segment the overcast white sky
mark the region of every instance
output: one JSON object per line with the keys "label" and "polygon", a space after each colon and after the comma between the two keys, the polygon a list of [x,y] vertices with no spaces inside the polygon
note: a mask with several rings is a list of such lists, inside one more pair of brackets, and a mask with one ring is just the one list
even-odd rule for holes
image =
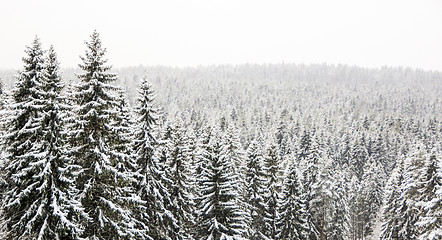
{"label": "overcast white sky", "polygon": [[162,0],[152,1],[120,0],[83,0],[71,1],[49,0],[5,0],[0,2],[0,68],[21,68],[25,46],[31,43],[35,35],[40,36],[44,49],[53,44],[63,67],[74,67],[80,62],[79,55],[83,55],[86,41],[95,28],[100,32],[104,46],[108,49],[109,63],[117,67],[140,65],[155,65],[186,66],[229,63],[312,63],[347,64],[372,67],[383,66],[404,66],[442,71],[442,0],[316,0],[294,1],[270,0],[266,1],[254,0]]}

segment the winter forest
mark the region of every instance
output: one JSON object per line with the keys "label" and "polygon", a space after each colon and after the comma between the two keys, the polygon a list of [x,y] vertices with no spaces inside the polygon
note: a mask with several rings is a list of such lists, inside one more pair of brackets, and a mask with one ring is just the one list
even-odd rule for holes
{"label": "winter forest", "polygon": [[264,64],[218,65],[181,68],[164,66],[111,68],[112,59],[107,60],[105,44],[96,30],[86,41],[85,51],[78,60],[79,69],[60,69],[55,48],[43,49],[41,40],[37,37],[24,48],[23,65],[19,71],[0,71],[2,87],[0,100],[1,140],[0,179],[1,202],[0,215],[0,239],[65,239],[240,240],[283,240],[442,239],[442,162],[441,158],[442,72],[397,67],[367,68],[343,65],[311,64]]}

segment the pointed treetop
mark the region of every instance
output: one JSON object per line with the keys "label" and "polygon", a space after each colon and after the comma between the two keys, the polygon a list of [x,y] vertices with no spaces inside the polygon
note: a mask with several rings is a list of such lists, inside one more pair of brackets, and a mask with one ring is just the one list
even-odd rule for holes
{"label": "pointed treetop", "polygon": [[90,36],[91,38],[89,42],[85,42],[87,46],[85,53],[85,57],[81,56],[80,57],[84,64],[79,64],[79,66],[82,70],[92,72],[98,71],[99,72],[103,72],[111,70],[112,66],[104,66],[108,60],[103,58],[107,50],[106,48],[103,48],[99,34],[95,29],[94,31]]}
{"label": "pointed treetop", "polygon": [[[45,92],[46,91],[52,94],[56,92],[56,93],[60,93],[63,87],[61,83],[61,79],[59,69],[60,69],[58,60],[57,55],[52,45],[51,45],[49,49],[48,48],[48,53],[46,57],[45,66],[46,82],[47,80]],[[53,98],[56,95],[52,95]]]}

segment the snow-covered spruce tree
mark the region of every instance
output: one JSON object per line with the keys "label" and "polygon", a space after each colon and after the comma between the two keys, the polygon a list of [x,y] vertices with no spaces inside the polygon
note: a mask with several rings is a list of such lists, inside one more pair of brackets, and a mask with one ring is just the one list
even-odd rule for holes
{"label": "snow-covered spruce tree", "polygon": [[71,155],[82,168],[82,173],[78,176],[77,185],[81,190],[79,197],[85,210],[91,219],[85,224],[85,230],[82,236],[91,239],[122,239],[138,237],[144,237],[144,230],[140,230],[137,225],[137,221],[131,213],[131,209],[137,204],[138,200],[131,191],[132,176],[130,172],[120,169],[127,159],[124,152],[119,150],[120,131],[116,129],[117,115],[121,113],[118,109],[118,88],[112,85],[116,78],[116,74],[110,73],[111,67],[106,65],[107,61],[104,57],[106,50],[102,45],[98,34],[95,30],[91,36],[91,40],[86,43],[87,47],[85,56],[80,58],[84,62],[78,66],[85,72],[78,75],[80,82],[73,92],[73,96],[76,101],[75,118],[69,129],[71,138],[72,148]]}
{"label": "snow-covered spruce tree", "polygon": [[266,206],[264,196],[266,177],[263,164],[264,155],[264,151],[262,148],[262,141],[259,137],[251,142],[247,151],[247,157],[244,176],[244,180],[243,199],[246,204],[248,217],[249,217],[247,231],[247,235],[250,240],[257,240],[266,239],[265,234],[265,228],[264,219]]}
{"label": "snow-covered spruce tree", "polygon": [[364,237],[370,236],[373,232],[373,225],[376,218],[378,214],[379,209],[382,204],[384,184],[385,180],[385,175],[382,164],[371,157],[370,157],[365,167],[363,178],[361,185],[361,194],[363,206],[364,206],[361,212],[362,219],[361,219],[364,224]]}
{"label": "snow-covered spruce tree", "polygon": [[[22,59],[24,63],[23,71],[22,69],[16,77],[15,86],[10,95],[10,100],[3,112],[3,129],[6,133],[2,138],[6,153],[5,173],[7,178],[11,179],[7,187],[11,190],[16,189],[9,194],[18,193],[14,191],[22,191],[25,189],[20,189],[21,182],[14,182],[15,180],[19,181],[19,179],[12,179],[16,174],[27,167],[31,159],[22,157],[27,154],[32,146],[32,143],[36,141],[36,132],[39,126],[30,126],[38,121],[37,112],[41,111],[42,106],[40,102],[41,96],[41,92],[39,89],[44,77],[44,51],[42,50],[40,40],[36,36],[31,46],[27,46],[25,52],[27,56]],[[11,200],[15,200],[16,196],[10,196],[4,192],[3,204]],[[15,210],[11,210],[9,218],[12,217],[11,221],[18,221],[20,216],[15,216]],[[26,197],[30,197],[28,193]]]}
{"label": "snow-covered spruce tree", "polygon": [[350,163],[350,167],[353,171],[357,178],[361,181],[364,171],[364,166],[367,161],[368,157],[368,152],[366,147],[365,134],[363,134],[359,137],[354,139],[352,143],[351,154]]}
{"label": "snow-covered spruce tree", "polygon": [[172,127],[168,125],[164,134],[162,147],[166,157],[165,168],[165,174],[169,182],[165,183],[170,194],[170,202],[166,207],[172,214],[176,220],[176,224],[179,228],[173,229],[176,231],[170,231],[168,235],[169,238],[175,240],[191,239],[192,229],[194,225],[193,219],[194,205],[190,190],[190,169],[189,165],[192,155],[187,134],[181,122]]}
{"label": "snow-covered spruce tree", "polygon": [[302,161],[306,159],[310,154],[311,142],[311,133],[306,130],[305,129],[299,141],[298,154],[297,159],[299,160],[297,161]]}
{"label": "snow-covered spruce tree", "polygon": [[124,91],[119,86],[117,89],[116,105],[115,114],[112,115],[111,123],[114,134],[112,145],[115,150],[117,150],[117,153],[124,153],[120,156],[128,159],[124,162],[128,163],[129,171],[132,172],[137,168],[136,164],[130,160],[131,150],[131,145],[133,141],[133,130],[132,128],[135,123],[134,123],[131,112],[127,104],[126,100],[124,96]]}
{"label": "snow-covered spruce tree", "polygon": [[225,131],[224,138],[224,147],[225,145],[224,151],[227,158],[228,156],[228,161],[230,161],[233,165],[232,164],[233,169],[231,170],[236,171],[237,176],[239,173],[239,169],[241,169],[242,168],[244,164],[245,154],[241,145],[239,137],[238,131],[234,125],[229,123]]}
{"label": "snow-covered spruce tree", "polygon": [[245,227],[245,213],[243,213],[237,203],[238,193],[236,192],[237,178],[231,170],[233,164],[223,160],[225,159],[221,154],[223,146],[221,137],[218,129],[212,128],[213,132],[209,141],[205,147],[206,151],[202,153],[203,157],[207,159],[207,165],[202,166],[201,176],[199,176],[198,183],[201,195],[198,204],[197,213],[198,215],[196,228],[197,230],[197,239],[218,240],[228,240],[243,239]]}
{"label": "snow-covered spruce tree", "polygon": [[425,170],[423,173],[424,177],[418,189],[420,195],[419,200],[416,205],[422,210],[417,223],[419,234],[419,239],[423,239],[434,240],[442,238],[442,164],[441,155],[435,151],[426,155]]}
{"label": "snow-covered spruce tree", "polygon": [[215,131],[212,131],[212,125],[202,125],[200,129],[195,133],[198,137],[195,136],[196,143],[193,150],[192,163],[189,170],[192,172],[192,176],[189,180],[191,181],[191,193],[194,199],[194,225],[192,229],[192,235],[194,239],[199,239],[199,226],[198,222],[200,219],[200,215],[198,208],[201,206],[201,202],[204,200],[200,185],[200,181],[204,171],[209,164],[210,157],[210,153],[211,149],[209,143],[214,136],[213,135]]}
{"label": "snow-covered spruce tree", "polygon": [[379,165],[380,163],[383,168],[384,172],[386,171],[390,172],[392,170],[391,167],[394,162],[391,158],[390,160],[388,153],[387,155],[387,149],[385,143],[385,136],[382,135],[382,132],[379,132],[377,137],[374,139],[373,144],[370,155]]}
{"label": "snow-covered spruce tree", "polygon": [[297,239],[306,239],[307,235],[306,219],[305,215],[304,202],[302,199],[302,186],[299,181],[297,169],[295,163],[292,161],[286,174],[284,178],[281,194],[282,195],[280,200],[278,203],[278,210],[279,214],[277,218],[277,234],[276,239],[288,240]]}
{"label": "snow-covered spruce tree", "polygon": [[339,144],[339,148],[338,146],[339,152],[339,156],[337,159],[337,163],[339,166],[344,167],[342,166],[348,167],[350,163],[351,153],[350,138],[348,134],[346,133],[344,133],[340,139]]}
{"label": "snow-covered spruce tree", "polygon": [[401,186],[401,194],[397,211],[399,220],[396,226],[399,230],[398,235],[398,239],[416,239],[418,234],[418,227],[416,226],[419,216],[420,210],[416,203],[418,202],[420,193],[418,192],[419,184],[422,180],[422,172],[424,168],[425,160],[425,145],[418,143],[413,146],[405,160],[404,165],[404,180]]}
{"label": "snow-covered spruce tree", "polygon": [[399,227],[398,229],[399,215],[398,210],[401,196],[402,194],[400,186],[402,186],[404,179],[404,169],[403,160],[399,159],[397,162],[396,167],[393,171],[385,187],[384,201],[383,205],[382,218],[381,216],[382,221],[380,239],[390,240],[391,239],[399,239],[398,236]]}
{"label": "snow-covered spruce tree", "polygon": [[275,134],[276,142],[278,145],[278,149],[280,150],[279,155],[282,160],[285,155],[286,155],[290,153],[290,147],[288,129],[287,123],[289,116],[288,118],[288,113],[287,109],[284,109],[281,114],[279,123],[278,124]]}
{"label": "snow-covered spruce tree", "polygon": [[320,212],[316,212],[313,201],[315,201],[316,196],[315,195],[314,186],[318,185],[319,177],[319,165],[321,158],[321,149],[316,135],[310,136],[311,133],[305,132],[303,137],[304,141],[301,141],[301,151],[299,155],[301,163],[302,168],[303,182],[303,193],[306,206],[306,210],[307,226],[309,235],[309,239],[320,239],[320,228],[321,224],[320,219]]}
{"label": "snow-covered spruce tree", "polygon": [[334,193],[332,187],[331,174],[330,176],[331,165],[329,160],[326,154],[322,154],[319,159],[318,168],[317,181],[312,185],[310,193],[309,209],[311,218],[313,223],[318,231],[320,235],[320,239],[328,238],[330,224],[334,211],[332,203],[334,202]]}
{"label": "snow-covered spruce tree", "polygon": [[265,237],[272,239],[276,239],[278,227],[277,226],[278,210],[278,206],[279,196],[281,189],[281,176],[279,152],[276,143],[272,140],[270,144],[267,148],[266,153],[264,159],[264,170],[266,177],[264,197],[265,205],[265,214],[264,218],[265,230]]}
{"label": "snow-covered spruce tree", "polygon": [[[3,81],[1,77],[0,78],[1,91],[0,96],[0,142],[1,144],[1,139],[4,135],[5,136],[9,110],[8,112],[7,105],[8,107],[9,94],[4,91],[3,86]],[[4,165],[5,163],[5,154],[3,154],[5,149],[3,145],[0,145],[0,193],[3,193],[7,184]],[[2,215],[1,212],[1,200],[0,202],[0,220]],[[2,224],[0,224],[0,231],[1,233],[1,228]]]}
{"label": "snow-covered spruce tree", "polygon": [[333,198],[331,204],[330,202],[331,210],[330,218],[328,221],[327,235],[327,239],[334,240],[349,239],[349,226],[350,218],[348,202],[349,194],[349,186],[346,174],[346,170],[342,169],[333,171],[332,176],[332,188]]}
{"label": "snow-covered spruce tree", "polygon": [[348,199],[349,205],[348,203],[349,211],[349,233],[350,239],[355,239],[362,238],[360,234],[362,227],[360,227],[361,223],[359,221],[359,212],[360,206],[359,201],[360,183],[356,176],[355,175],[352,169],[350,169],[349,168],[350,172],[348,175],[349,180],[350,178],[349,184]]}
{"label": "snow-covered spruce tree", "polygon": [[[31,90],[35,91],[34,99],[28,96],[28,100],[33,99],[34,112],[28,121],[28,125],[34,128],[29,129],[24,126],[29,135],[28,140],[32,139],[31,145],[24,149],[22,155],[16,156],[10,160],[17,167],[8,169],[8,174],[16,185],[7,193],[5,212],[14,214],[7,220],[9,224],[7,239],[26,239],[30,238],[41,239],[53,239],[57,238],[68,239],[76,239],[82,231],[81,227],[76,223],[77,217],[81,217],[82,210],[79,202],[72,199],[76,191],[73,184],[75,176],[78,172],[79,166],[71,165],[66,153],[66,145],[63,127],[62,113],[64,108],[60,102],[59,95],[62,88],[60,80],[58,63],[54,49],[51,47],[39,73],[28,70],[28,74],[34,74],[33,80],[37,81]],[[40,58],[41,48],[37,38],[31,52],[39,56],[36,60]],[[20,92],[19,87],[24,85],[17,84],[17,88],[14,93]],[[19,159],[26,162],[18,163]],[[19,103],[15,97],[15,104]],[[15,156],[11,153],[10,157]]]}
{"label": "snow-covered spruce tree", "polygon": [[[236,187],[235,191],[242,197],[242,191],[245,184],[243,179],[240,178],[240,174],[244,167],[245,154],[241,145],[236,127],[232,124],[228,124],[225,131],[224,131],[222,136],[223,146],[221,150],[221,156],[223,157],[222,161],[228,163],[230,167],[230,171],[234,174],[232,176],[236,177],[235,182],[239,182],[234,186]],[[236,199],[239,206],[245,211],[245,204],[242,198],[238,197]]]}
{"label": "snow-covered spruce tree", "polygon": [[36,162],[37,158],[30,153],[34,144],[41,140],[42,136],[40,123],[41,119],[42,103],[41,101],[42,97],[41,85],[44,80],[44,51],[42,50],[40,40],[36,37],[30,46],[24,52],[28,55],[23,58],[24,66],[16,78],[15,88],[12,91],[12,101],[8,107],[8,120],[6,120],[6,133],[3,140],[6,147],[6,159],[5,168],[6,178],[10,179],[6,187],[6,191],[3,195],[3,199],[4,217],[6,221],[10,239],[28,237],[32,235],[36,235],[33,222],[29,223],[36,211],[39,203],[31,204],[41,196],[34,193],[35,189],[40,186],[38,182],[34,182],[32,178],[38,172],[32,169],[31,163]]}
{"label": "snow-covered spruce tree", "polygon": [[138,193],[144,202],[143,207],[138,211],[141,216],[145,228],[150,239],[171,239],[168,234],[171,231],[175,232],[178,227],[176,220],[166,206],[171,206],[170,195],[167,188],[164,183],[169,181],[162,170],[163,168],[156,157],[155,151],[157,151],[158,145],[154,132],[158,118],[157,113],[158,110],[153,106],[154,97],[154,93],[152,88],[148,82],[147,76],[145,75],[139,89],[139,96],[137,100],[138,104],[136,108],[137,117],[133,144],[134,153],[139,169],[138,174],[141,179],[137,185]]}

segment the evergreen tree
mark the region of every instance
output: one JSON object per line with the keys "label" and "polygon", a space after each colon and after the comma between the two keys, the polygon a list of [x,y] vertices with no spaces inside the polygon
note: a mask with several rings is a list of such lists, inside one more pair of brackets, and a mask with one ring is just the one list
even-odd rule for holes
{"label": "evergreen tree", "polygon": [[203,156],[207,159],[207,165],[202,166],[202,171],[198,183],[201,193],[201,197],[199,201],[197,227],[197,239],[212,239],[214,240],[241,239],[245,228],[245,222],[244,215],[237,203],[238,194],[236,191],[237,179],[233,172],[231,172],[232,164],[224,160],[225,158],[221,155],[222,147],[222,140],[218,130],[216,128],[206,147],[206,151]]}
{"label": "evergreen tree", "polygon": [[139,166],[139,170],[138,174],[141,178],[137,187],[142,200],[145,202],[140,213],[143,220],[144,226],[148,233],[150,239],[170,239],[168,236],[170,230],[176,232],[179,227],[171,212],[166,208],[170,204],[170,194],[164,183],[171,181],[164,175],[162,164],[160,164],[155,152],[159,144],[155,137],[154,129],[158,119],[157,113],[157,109],[153,107],[154,93],[152,88],[148,83],[147,75],[145,76],[140,86],[139,93],[138,104],[136,110],[137,116],[134,141],[134,151],[136,162]]}
{"label": "evergreen tree", "polygon": [[365,169],[361,186],[361,198],[363,208],[360,213],[362,217],[361,221],[364,223],[364,228],[363,230],[365,238],[371,234],[372,234],[374,222],[377,216],[378,211],[382,204],[383,192],[385,175],[381,164],[376,161],[371,157],[366,164]]}
{"label": "evergreen tree", "polygon": [[[8,102],[10,97],[10,95],[4,91],[3,87],[3,83],[1,77],[0,78],[0,84],[2,88],[2,90],[0,96],[0,143],[2,143],[3,137],[6,133],[8,118],[10,112],[7,107],[9,106]],[[4,191],[7,185],[5,167],[6,161],[5,156],[6,158],[6,154],[0,154],[0,193],[4,193]],[[3,144],[1,144],[0,147],[0,152],[3,153],[5,148]],[[2,216],[1,211],[1,206],[2,202],[0,200],[0,220]],[[1,229],[0,227],[0,231],[1,233]]]}
{"label": "evergreen tree", "polygon": [[418,202],[419,194],[418,190],[419,184],[422,180],[422,172],[425,161],[425,147],[418,142],[409,153],[404,162],[404,181],[401,186],[401,194],[398,209],[397,209],[399,221],[396,226],[399,230],[398,234],[398,238],[407,239],[417,239],[418,231],[416,224],[417,223],[420,210],[416,204]]}
{"label": "evergreen tree", "polygon": [[416,224],[419,229],[419,239],[429,239],[434,240],[442,238],[442,162],[440,156],[435,152],[426,155],[425,170],[423,173],[424,177],[418,189],[419,196],[419,200],[416,204],[421,210],[418,222]]}
{"label": "evergreen tree", "polygon": [[[308,205],[312,223],[314,224],[320,235],[320,239],[328,239],[328,235],[331,221],[332,221],[332,215],[334,211],[332,203],[333,203],[334,195],[330,173],[330,169],[331,165],[328,158],[325,156],[321,155],[318,162],[317,167],[318,169],[316,179],[311,188],[309,196],[309,203]],[[314,233],[309,236],[315,238],[316,236]]]}
{"label": "evergreen tree", "polygon": [[[233,186],[237,188],[233,190],[242,196],[242,188],[245,184],[243,179],[240,178],[241,171],[244,167],[245,154],[241,145],[238,134],[235,128],[232,124],[229,124],[226,129],[222,137],[222,144],[221,155],[223,162],[227,162],[230,168],[228,171],[231,171],[233,176],[238,179],[233,179],[234,182],[238,182]],[[244,209],[245,204],[242,198],[238,197],[236,199],[239,206]]]}
{"label": "evergreen tree", "polygon": [[[9,169],[8,173],[17,185],[8,192],[5,213],[22,214],[18,216],[11,216],[8,220],[9,224],[9,233],[7,238],[18,239],[34,238],[39,239],[61,238],[66,239],[75,239],[83,232],[76,220],[85,216],[79,203],[72,198],[76,191],[73,184],[75,177],[78,173],[79,166],[72,165],[67,157],[67,152],[64,139],[62,113],[64,108],[60,101],[59,95],[62,88],[59,72],[58,63],[54,49],[50,48],[46,59],[41,66],[41,50],[39,39],[35,38],[33,47],[27,50],[30,58],[24,59],[27,64],[14,92],[16,104],[18,104],[18,93],[25,93],[19,88],[27,85],[21,82],[31,75],[35,82],[32,91],[35,95],[28,96],[32,103],[34,112],[27,112],[32,116],[21,130],[33,131],[34,135],[28,132],[28,140],[33,140],[20,156],[15,156],[11,162],[15,164],[17,160],[25,160],[27,165],[23,166],[24,162],[19,163],[18,167]],[[25,102],[26,98],[22,95],[21,101]],[[32,71],[30,65],[36,66]],[[33,126],[32,130],[25,125]],[[13,151],[10,157],[14,156]]]}
{"label": "evergreen tree", "polygon": [[44,80],[44,51],[42,50],[40,41],[36,36],[31,46],[27,46],[25,52],[27,56],[23,58],[24,66],[16,78],[15,87],[12,91],[12,101],[8,108],[8,120],[6,120],[6,133],[3,140],[6,147],[6,163],[4,163],[6,178],[10,180],[7,184],[3,197],[3,210],[6,221],[10,239],[36,236],[36,218],[31,222],[29,222],[33,217],[39,205],[35,200],[40,198],[40,194],[34,190],[39,187],[39,182],[34,182],[32,178],[40,169],[35,170],[31,164],[37,161],[37,156],[31,153],[31,149],[35,143],[42,139],[41,127],[39,123],[41,122],[42,98],[41,86]]}
{"label": "evergreen tree", "polygon": [[168,185],[168,190],[170,194],[170,203],[172,204],[167,207],[173,215],[177,222],[178,227],[175,232],[170,233],[169,237],[174,240],[191,239],[192,228],[194,224],[193,219],[194,203],[189,191],[190,191],[189,171],[190,169],[189,165],[191,158],[191,151],[186,133],[184,128],[179,124],[167,131],[164,141],[166,141],[164,144],[167,151],[167,158],[166,169],[168,169],[167,173],[167,177],[170,181]]}
{"label": "evergreen tree", "polygon": [[203,173],[209,164],[211,148],[209,144],[214,136],[213,135],[212,127],[209,125],[205,125],[195,134],[200,136],[196,138],[196,142],[195,147],[193,151],[193,157],[192,166],[190,166],[190,171],[192,172],[193,178],[190,178],[191,184],[192,185],[191,192],[194,199],[195,209],[193,216],[195,222],[192,230],[192,234],[195,239],[199,239],[199,222],[201,218],[199,208],[204,200],[203,196],[203,192],[201,190],[200,181],[202,177]]}
{"label": "evergreen tree", "polygon": [[354,173],[358,179],[358,180],[362,180],[363,175],[364,171],[364,166],[367,161],[368,157],[368,152],[366,146],[365,136],[363,133],[360,137],[355,139],[352,146],[351,153],[350,166]]}
{"label": "evergreen tree", "polygon": [[304,202],[302,199],[302,187],[299,181],[298,176],[297,169],[295,166],[294,162],[292,162],[288,171],[284,179],[284,183],[282,189],[282,196],[278,204],[278,212],[279,212],[277,224],[278,233],[275,239],[284,239],[288,240],[297,239],[305,239],[307,235],[306,233],[307,229],[305,225],[306,223],[304,204]]}
{"label": "evergreen tree", "polygon": [[337,160],[339,165],[342,166],[349,166],[351,157],[351,152],[350,139],[348,135],[344,133],[339,142],[340,146],[339,147],[339,156]]}
{"label": "evergreen tree", "polygon": [[279,196],[281,189],[281,183],[280,160],[277,146],[273,140],[267,149],[266,154],[264,160],[264,169],[266,177],[264,197],[265,205],[266,206],[265,211],[264,221],[265,227],[265,236],[271,239],[276,239],[277,233],[278,204],[280,196]]}
{"label": "evergreen tree", "polygon": [[78,75],[80,81],[73,94],[77,104],[75,111],[76,117],[70,128],[71,141],[73,145],[72,155],[77,164],[81,165],[83,169],[78,179],[77,184],[81,191],[79,196],[85,211],[89,214],[90,220],[85,226],[85,231],[83,236],[92,239],[120,239],[144,236],[144,230],[140,230],[137,225],[137,220],[131,215],[131,210],[138,201],[131,187],[133,181],[131,173],[122,169],[121,166],[126,164],[127,157],[124,152],[120,152],[121,137],[115,123],[119,121],[117,115],[121,113],[118,110],[118,88],[111,84],[117,79],[116,74],[110,73],[111,67],[106,65],[107,61],[104,57],[106,50],[102,45],[98,33],[93,31],[90,42],[86,42],[87,48],[85,56],[80,58],[84,62],[78,66],[85,72]]}
{"label": "evergreen tree", "polygon": [[362,228],[362,224],[359,219],[359,213],[361,208],[360,199],[360,183],[356,176],[354,174],[352,170],[351,169],[351,173],[349,175],[350,180],[349,187],[349,195],[348,199],[349,205],[349,231],[350,239],[357,239],[362,238],[362,234],[360,233]]}
{"label": "evergreen tree", "polygon": [[263,165],[264,153],[261,146],[263,144],[258,140],[252,140],[247,151],[247,161],[244,176],[245,182],[244,180],[243,198],[246,203],[249,218],[248,225],[248,239],[255,240],[266,239],[264,234],[266,229],[265,226],[264,221],[266,205],[264,197],[266,178]]}
{"label": "evergreen tree", "polygon": [[398,235],[399,228],[397,227],[400,220],[399,217],[398,210],[401,196],[402,196],[400,187],[404,181],[404,171],[403,160],[400,160],[392,173],[386,186],[382,215],[381,235],[379,239],[399,239],[399,233]]}
{"label": "evergreen tree", "polygon": [[237,173],[234,174],[238,175],[239,174],[238,170],[242,168],[244,164],[245,154],[242,149],[244,148],[242,147],[239,139],[239,135],[237,130],[233,124],[229,124],[227,128],[226,129],[223,140],[224,142],[224,149],[223,149],[225,157],[228,159],[226,160],[232,163],[232,164],[233,169],[231,169]]}
{"label": "evergreen tree", "polygon": [[348,199],[349,197],[349,190],[348,182],[346,174],[346,170],[340,169],[341,170],[334,171],[332,175],[333,175],[332,190],[333,197],[330,204],[331,207],[330,212],[330,218],[328,221],[327,235],[327,239],[333,240],[348,239],[350,231],[349,229],[350,221],[350,212]]}
{"label": "evergreen tree", "polygon": [[311,136],[309,132],[305,130],[300,140],[298,155],[297,159],[300,161],[302,161],[306,159],[310,153],[311,143]]}
{"label": "evergreen tree", "polygon": [[[308,139],[308,146],[303,151],[301,162],[304,188],[303,191],[306,208],[307,227],[309,234],[309,239],[320,239],[321,219],[322,219],[321,212],[316,212],[315,205],[314,201],[317,196],[315,194],[314,187],[318,186],[319,178],[319,165],[321,158],[321,149],[319,143],[319,141],[316,136],[310,137],[310,133],[306,133],[304,138]],[[316,202],[319,204],[321,202]],[[306,145],[301,143],[302,145]]]}
{"label": "evergreen tree", "polygon": [[388,171],[391,170],[391,165],[393,161],[389,158],[385,144],[385,138],[380,132],[375,140],[374,140],[370,155],[376,162],[382,166],[384,171]]}

